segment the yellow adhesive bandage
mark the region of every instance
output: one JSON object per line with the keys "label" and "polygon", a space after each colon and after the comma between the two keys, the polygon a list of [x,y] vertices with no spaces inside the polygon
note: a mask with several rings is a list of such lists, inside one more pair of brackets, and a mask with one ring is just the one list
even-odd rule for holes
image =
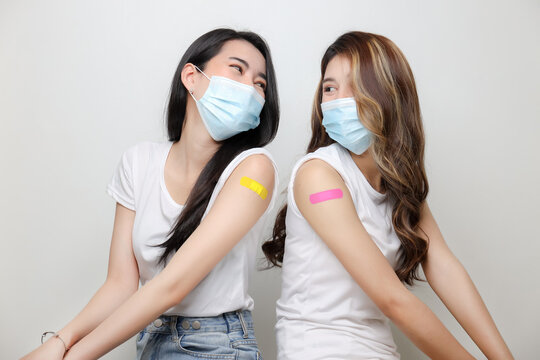
{"label": "yellow adhesive bandage", "polygon": [[254,180],[248,177],[245,176],[241,178],[240,183],[243,186],[248,188],[256,193],[263,199],[267,198],[268,193],[267,189],[261,184]]}

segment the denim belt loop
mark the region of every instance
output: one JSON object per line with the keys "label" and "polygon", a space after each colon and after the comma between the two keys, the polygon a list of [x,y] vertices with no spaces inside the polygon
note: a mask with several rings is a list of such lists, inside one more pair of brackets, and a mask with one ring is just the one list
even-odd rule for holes
{"label": "denim belt loop", "polygon": [[173,316],[170,317],[171,322],[170,323],[170,327],[172,334],[173,339],[176,340],[178,339],[178,331],[176,325],[178,316],[173,315]]}
{"label": "denim belt loop", "polygon": [[238,316],[242,327],[243,333],[243,338],[248,338],[249,335],[248,334],[247,327],[245,323],[245,320],[243,315],[242,310],[237,310],[236,312]]}

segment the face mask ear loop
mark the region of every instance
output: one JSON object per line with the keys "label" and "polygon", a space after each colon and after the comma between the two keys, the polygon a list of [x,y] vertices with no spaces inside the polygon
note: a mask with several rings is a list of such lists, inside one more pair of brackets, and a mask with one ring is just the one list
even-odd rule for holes
{"label": "face mask ear loop", "polygon": [[[209,80],[211,79],[199,68],[199,67],[194,64],[192,65]],[[189,93],[192,97],[195,102],[198,103],[197,99],[195,98],[193,94],[193,90],[191,89],[188,91]]]}
{"label": "face mask ear loop", "polygon": [[194,96],[193,94],[193,90],[189,89],[191,90],[188,91],[191,96],[196,103],[198,102]]}
{"label": "face mask ear loop", "polygon": [[210,79],[200,68],[193,64],[194,67],[200,72],[209,80],[210,80]]}

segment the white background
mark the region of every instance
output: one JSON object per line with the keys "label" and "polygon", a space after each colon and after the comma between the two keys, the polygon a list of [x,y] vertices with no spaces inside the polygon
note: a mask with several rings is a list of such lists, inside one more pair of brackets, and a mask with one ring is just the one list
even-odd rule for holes
{"label": "white background", "polygon": [[[105,279],[115,203],[104,190],[123,151],[140,140],[165,140],[164,112],[170,83],[181,55],[198,36],[214,28],[225,26],[259,32],[270,44],[277,73],[282,113],[277,139],[268,147],[278,162],[282,190],[295,160],[304,153],[310,134],[310,109],[319,75],[319,62],[327,46],[346,30],[360,30],[381,33],[394,41],[405,53],[416,77],[427,137],[426,162],[431,188],[429,202],[448,243],[471,275],[516,359],[534,359],[538,353],[540,239],[537,229],[539,219],[540,91],[540,3],[536,0],[508,1],[232,1],[48,1],[0,0],[0,188],[1,294],[0,299],[0,358],[15,359],[37,346],[42,331],[59,329],[78,313]],[[257,272],[251,290],[256,302],[255,321],[258,340],[265,359],[275,359],[274,306],[280,290],[280,271]],[[428,287],[420,285],[414,290],[435,312],[464,346],[478,358],[484,357]],[[403,359],[420,359],[424,356],[396,329],[396,337]],[[106,359],[134,358],[133,340],[107,354]]]}

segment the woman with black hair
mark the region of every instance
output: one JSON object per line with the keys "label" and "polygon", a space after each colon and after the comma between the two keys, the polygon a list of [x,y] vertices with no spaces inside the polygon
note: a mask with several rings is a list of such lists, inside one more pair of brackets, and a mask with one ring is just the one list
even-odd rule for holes
{"label": "woman with black hair", "polygon": [[278,128],[279,110],[275,75],[269,50],[264,40],[254,33],[217,29],[203,35],[192,44],[181,59],[172,82],[167,118],[169,141],[164,143],[141,143],[125,151],[108,187],[108,192],[117,201],[107,279],[78,316],[23,359],[96,359],[137,334],[137,359],[259,359],[260,355],[254,335],[251,314],[253,302],[247,291],[249,273],[254,267],[257,247],[266,216],[273,206],[278,180],[276,166],[271,156],[263,147],[273,139]]}

